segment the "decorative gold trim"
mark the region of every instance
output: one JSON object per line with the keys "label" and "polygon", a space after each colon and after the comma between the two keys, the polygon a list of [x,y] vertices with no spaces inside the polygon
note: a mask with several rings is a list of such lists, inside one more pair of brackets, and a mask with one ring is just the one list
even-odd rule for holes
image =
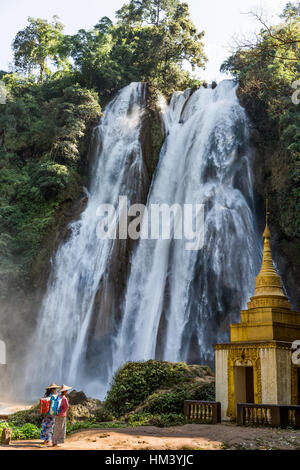
{"label": "decorative gold trim", "polygon": [[290,350],[292,342],[281,342],[277,341],[271,342],[267,342],[261,341],[263,342],[259,342],[239,343],[240,342],[235,343],[231,343],[215,344],[214,349],[215,347],[215,351],[220,350],[233,350],[231,349],[239,350],[241,347],[249,349],[283,349]]}
{"label": "decorative gold trim", "polygon": [[237,348],[230,348],[228,356],[228,404],[227,415],[230,419],[234,420],[236,417],[235,388],[234,368],[236,364],[248,366],[250,361],[253,368],[254,390],[254,399],[255,403],[262,403],[261,369],[261,363],[258,349],[253,347],[248,348],[248,344]]}
{"label": "decorative gold trim", "polygon": [[287,299],[281,297],[281,296],[269,294],[270,295],[265,295],[260,298],[258,297],[251,297],[250,300],[247,305],[248,305],[248,310],[246,311],[252,310],[256,308],[261,308],[261,307],[273,309],[271,308],[282,308],[289,312],[291,311],[291,309]]}

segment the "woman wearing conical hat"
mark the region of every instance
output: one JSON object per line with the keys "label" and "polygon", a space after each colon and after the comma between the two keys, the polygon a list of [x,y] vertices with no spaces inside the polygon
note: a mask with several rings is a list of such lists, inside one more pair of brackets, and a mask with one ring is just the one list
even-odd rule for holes
{"label": "woman wearing conical hat", "polygon": [[63,384],[60,389],[61,402],[59,416],[55,416],[55,427],[53,436],[52,440],[53,446],[57,446],[63,444],[65,440],[66,434],[66,421],[67,411],[69,407],[69,402],[67,396],[68,391],[73,388]]}
{"label": "woman wearing conical hat", "polygon": [[[45,446],[50,445],[50,442],[52,437],[53,429],[55,421],[55,417],[54,416],[46,415],[42,423],[42,427],[40,435],[40,439],[44,440],[43,445]],[[53,383],[47,387],[46,390],[44,397],[50,397],[56,394],[58,389],[60,388],[59,386],[54,383]]]}

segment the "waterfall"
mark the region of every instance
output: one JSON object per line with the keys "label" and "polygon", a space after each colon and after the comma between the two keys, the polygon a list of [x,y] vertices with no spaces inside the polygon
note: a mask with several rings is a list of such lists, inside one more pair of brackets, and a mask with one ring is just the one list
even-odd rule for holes
{"label": "waterfall", "polygon": [[[261,251],[256,233],[247,117],[237,98],[235,82],[227,80],[214,89],[201,88],[193,93],[189,90],[174,93],[169,105],[165,104],[162,110],[166,136],[150,189],[143,159],[140,136],[146,102],[146,85],[135,83],[124,88],[107,107],[96,131],[97,144],[95,149],[87,205],[79,219],[70,225],[70,238],[60,245],[53,259],[52,268],[28,359],[27,373],[36,393],[50,381],[63,382],[84,390],[89,394],[103,398],[115,371],[128,360],[146,360],[152,358],[179,361],[213,363],[213,344],[227,338],[229,322],[238,320],[240,310],[253,292],[255,276],[258,270]],[[109,203],[117,207],[119,195],[126,195],[130,204],[147,202],[147,209],[153,204],[203,204],[205,209],[204,228],[204,245],[199,251],[186,251],[185,240],[140,240],[136,243],[129,240],[99,240],[96,234],[97,208],[100,204]]]}
{"label": "waterfall", "polygon": [[[80,389],[87,381],[86,355],[89,354],[90,339],[94,334],[98,324],[98,330],[110,329],[109,324],[113,324],[117,319],[118,314],[113,311],[113,304],[108,283],[109,269],[126,251],[126,246],[117,240],[101,240],[97,238],[96,228],[99,218],[95,216],[99,205],[109,203],[117,206],[119,195],[126,195],[131,204],[142,196],[145,175],[140,142],[140,133],[146,98],[146,85],[139,83],[133,83],[121,91],[111,103],[106,107],[104,116],[96,130],[96,143],[93,158],[93,165],[87,205],[79,220],[72,223],[70,227],[71,235],[68,240],[60,245],[54,258],[46,292],[39,315],[37,329],[32,342],[30,354],[27,360],[28,368],[26,375],[32,385],[32,393],[37,393],[50,381],[69,383]],[[97,388],[95,392],[91,383],[88,392],[92,394],[103,395],[105,389],[101,391],[101,384],[97,379]],[[101,301],[100,307],[96,302],[100,290]],[[103,376],[105,368],[102,363],[101,371]],[[121,289],[118,285],[115,290]]]}
{"label": "waterfall", "polygon": [[167,134],[149,196],[147,205],[167,203],[192,204],[203,203],[205,208],[204,245],[200,251],[187,251],[183,240],[141,240],[132,260],[132,268],[128,283],[123,319],[115,341],[113,370],[117,370],[120,365],[129,360],[145,360],[157,357],[164,360],[213,363],[213,344],[226,338],[228,333],[228,323],[237,320],[241,309],[254,291],[254,282],[259,264],[260,250],[255,228],[251,173],[251,154],[248,143],[248,122],[244,111],[237,100],[236,85],[231,81],[223,81],[215,90],[201,88],[189,97],[189,93],[174,93],[164,117]]}

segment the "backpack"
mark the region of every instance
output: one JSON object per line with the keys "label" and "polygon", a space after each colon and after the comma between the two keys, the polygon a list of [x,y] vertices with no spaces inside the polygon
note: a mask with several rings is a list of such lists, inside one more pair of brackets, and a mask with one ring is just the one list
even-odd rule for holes
{"label": "backpack", "polygon": [[49,413],[50,405],[50,401],[51,397],[45,397],[40,399],[40,413],[43,414],[47,414]]}
{"label": "backpack", "polygon": [[59,416],[60,412],[62,397],[61,397],[57,395],[52,395],[50,399],[50,403],[49,410],[48,414],[51,416]]}

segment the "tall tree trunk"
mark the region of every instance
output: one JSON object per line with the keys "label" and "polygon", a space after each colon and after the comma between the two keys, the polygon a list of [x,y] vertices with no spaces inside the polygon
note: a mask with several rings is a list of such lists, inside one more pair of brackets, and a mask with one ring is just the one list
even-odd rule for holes
{"label": "tall tree trunk", "polygon": [[158,1],[157,4],[157,11],[156,24],[157,28],[159,26],[160,14],[160,1]]}
{"label": "tall tree trunk", "polygon": [[43,61],[42,63],[41,61],[40,68],[40,75],[39,80],[41,84],[43,82],[43,78],[45,67],[45,61]]}

